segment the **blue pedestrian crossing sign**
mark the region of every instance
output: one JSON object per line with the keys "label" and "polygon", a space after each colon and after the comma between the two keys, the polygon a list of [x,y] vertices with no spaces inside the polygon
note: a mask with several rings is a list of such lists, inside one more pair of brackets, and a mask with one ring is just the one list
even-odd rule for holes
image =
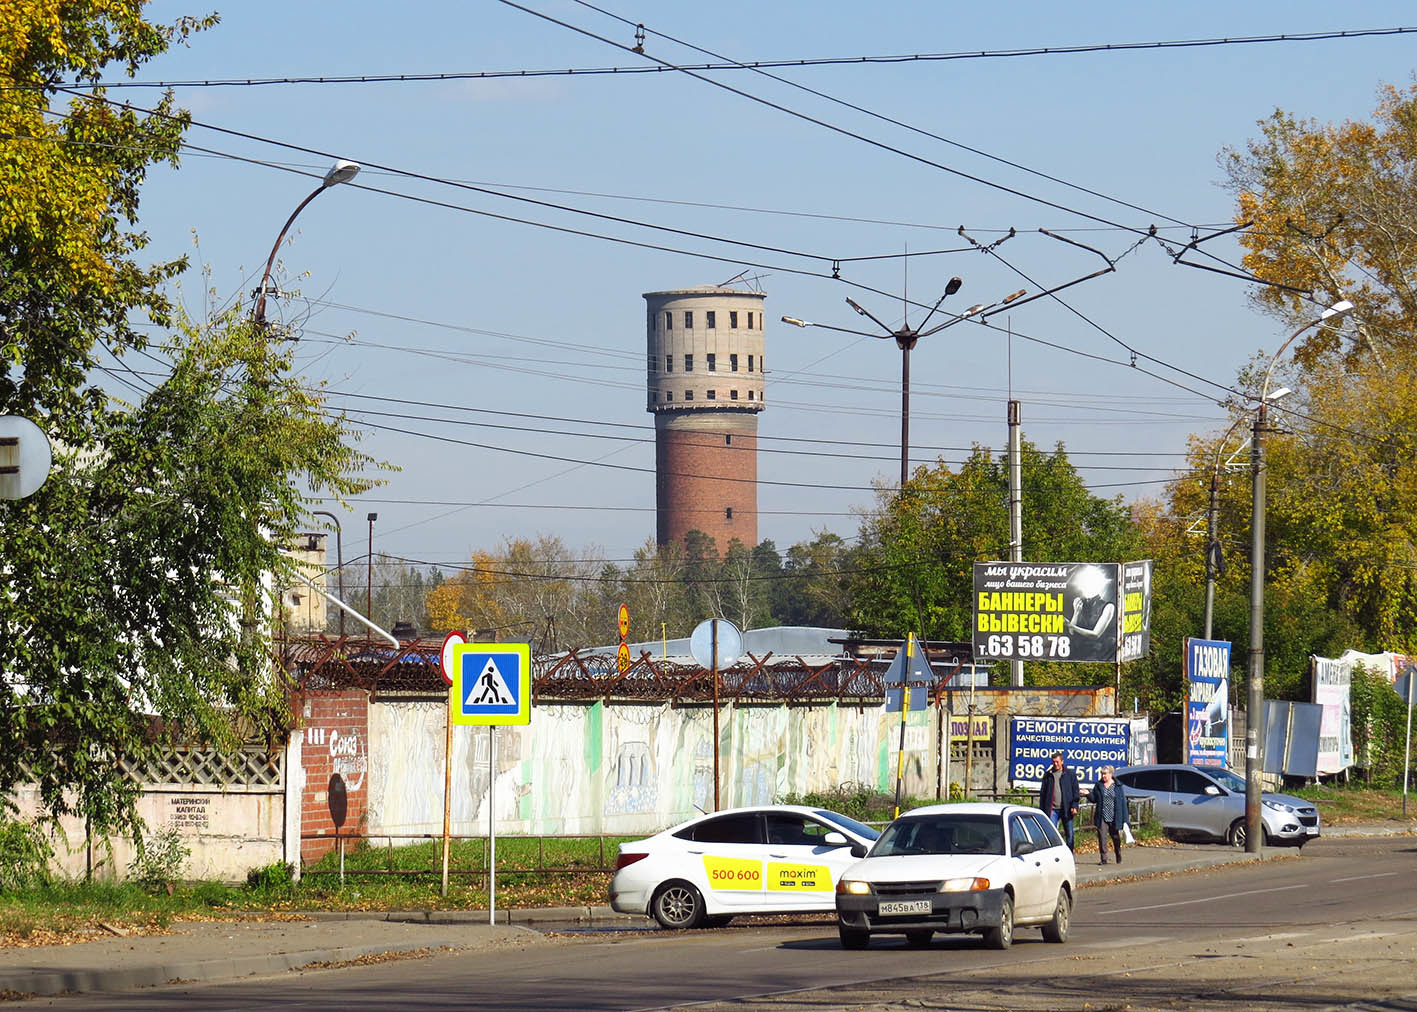
{"label": "blue pedestrian crossing sign", "polygon": [[452,648],[452,683],[449,689],[449,705],[452,724],[474,726],[503,725],[525,725],[530,723],[531,679],[530,649],[528,644],[460,643]]}

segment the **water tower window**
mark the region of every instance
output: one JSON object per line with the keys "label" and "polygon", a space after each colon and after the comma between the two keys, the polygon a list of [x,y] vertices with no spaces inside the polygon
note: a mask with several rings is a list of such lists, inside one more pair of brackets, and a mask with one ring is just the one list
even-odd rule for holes
{"label": "water tower window", "polygon": [[730,311],[729,315],[730,319],[730,328],[734,329],[738,329],[738,315],[737,311]]}
{"label": "water tower window", "polygon": [[754,355],[749,353],[748,358],[748,365],[747,370],[751,373],[754,369]]}
{"label": "water tower window", "polygon": [[693,315],[692,311],[685,311],[683,321],[684,329],[688,330],[692,329],[693,323]]}
{"label": "water tower window", "polygon": [[730,371],[737,372],[739,367],[738,356],[736,353],[730,353]]}
{"label": "water tower window", "polygon": [[693,390],[691,389],[685,391],[684,400],[687,401],[691,401],[694,399],[693,394]]}
{"label": "water tower window", "polygon": [[716,400],[716,390],[712,389],[708,389],[706,393],[706,398],[709,400]]}
{"label": "water tower window", "polygon": [[706,312],[706,325],[707,329],[716,329],[716,312],[711,310]]}
{"label": "water tower window", "polygon": [[725,507],[725,519],[731,521],[733,518],[733,507]]}
{"label": "water tower window", "polygon": [[672,373],[672,355],[665,354],[665,373]]}
{"label": "water tower window", "polygon": [[754,325],[754,313],[750,310],[747,314],[747,329],[753,329]]}
{"label": "water tower window", "polygon": [[689,372],[693,371],[693,358],[692,354],[685,353],[684,358],[684,371]]}
{"label": "water tower window", "polygon": [[748,390],[748,401],[752,401],[756,398],[753,390]]}
{"label": "water tower window", "polygon": [[732,389],[730,392],[730,399],[735,401],[738,400],[738,390]]}
{"label": "water tower window", "polygon": [[731,434],[725,434],[725,445],[731,445],[731,441],[732,437]]}
{"label": "water tower window", "polygon": [[672,402],[672,391],[665,391],[665,402],[667,403]]}
{"label": "water tower window", "polygon": [[665,330],[668,331],[672,330],[672,313],[666,311],[665,316]]}
{"label": "water tower window", "polygon": [[707,367],[708,371],[716,371],[716,353],[707,353],[706,357],[707,361]]}

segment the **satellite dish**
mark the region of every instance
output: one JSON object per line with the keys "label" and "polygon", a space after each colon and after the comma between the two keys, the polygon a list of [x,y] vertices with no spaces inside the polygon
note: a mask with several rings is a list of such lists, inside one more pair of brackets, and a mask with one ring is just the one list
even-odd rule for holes
{"label": "satellite dish", "polygon": [[[742,634],[733,623],[725,619],[714,618],[702,621],[693,631],[690,638],[690,653],[699,664],[705,668],[718,669],[729,667],[743,654]],[[717,657],[714,656],[716,626]]]}

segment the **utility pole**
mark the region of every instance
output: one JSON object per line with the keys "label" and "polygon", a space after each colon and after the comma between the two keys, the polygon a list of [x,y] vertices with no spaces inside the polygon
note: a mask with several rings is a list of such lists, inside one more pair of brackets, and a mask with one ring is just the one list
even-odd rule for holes
{"label": "utility pole", "polygon": [[[1010,561],[1017,564],[1023,561],[1022,547],[1021,454],[1021,403],[1017,400],[1009,399],[1007,406],[1009,474]],[[1015,659],[1010,661],[1010,681],[1012,686],[1021,688],[1024,684],[1023,661]]]}
{"label": "utility pole", "polygon": [[1246,852],[1259,853],[1262,839],[1261,805],[1262,791],[1260,748],[1260,733],[1263,722],[1263,670],[1264,658],[1263,635],[1263,606],[1265,547],[1266,474],[1262,441],[1267,415],[1267,399],[1262,397],[1256,411],[1252,440],[1252,480],[1253,486],[1251,568],[1251,609],[1246,731]]}

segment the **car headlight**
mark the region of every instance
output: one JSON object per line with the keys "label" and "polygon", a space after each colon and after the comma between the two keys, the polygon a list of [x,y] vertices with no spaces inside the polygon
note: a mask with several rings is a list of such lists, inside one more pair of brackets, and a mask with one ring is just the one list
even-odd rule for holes
{"label": "car headlight", "polygon": [[1264,806],[1274,810],[1293,814],[1296,810],[1293,806],[1277,801],[1263,798],[1262,802]]}
{"label": "car headlight", "polygon": [[867,895],[871,893],[871,887],[868,882],[857,880],[846,880],[844,879],[838,882],[837,889],[838,893],[854,895]]}
{"label": "car headlight", "polygon": [[988,890],[990,886],[990,880],[982,877],[962,877],[944,880],[940,885],[938,892],[979,891]]}

